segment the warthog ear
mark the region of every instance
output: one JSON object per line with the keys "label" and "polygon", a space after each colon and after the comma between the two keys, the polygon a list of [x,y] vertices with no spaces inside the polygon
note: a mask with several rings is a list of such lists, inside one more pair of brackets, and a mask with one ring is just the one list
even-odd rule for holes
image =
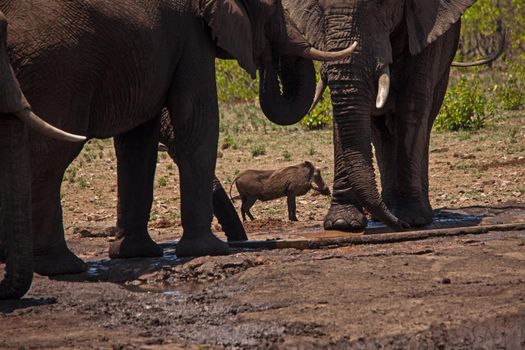
{"label": "warthog ear", "polygon": [[311,181],[315,182],[315,179],[320,179],[321,175],[320,174],[320,170],[318,168],[314,168],[312,172],[311,171],[310,181],[313,182]]}
{"label": "warthog ear", "polygon": [[253,41],[253,33],[251,23],[248,15],[243,6],[234,0],[201,0],[201,9],[203,17],[211,29],[212,35],[218,46],[237,59],[239,65],[249,73],[253,77],[255,77],[256,67],[254,56]]}
{"label": "warthog ear", "polygon": [[476,0],[406,0],[405,9],[405,17],[408,30],[410,52],[414,55],[418,54],[427,46],[448,30],[453,24],[457,22],[466,9],[473,4]]}

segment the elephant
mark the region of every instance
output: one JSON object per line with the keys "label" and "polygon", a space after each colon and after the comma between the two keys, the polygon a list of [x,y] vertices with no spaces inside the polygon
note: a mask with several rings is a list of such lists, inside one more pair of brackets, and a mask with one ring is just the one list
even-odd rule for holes
{"label": "elephant", "polygon": [[[376,219],[397,230],[431,223],[433,214],[429,198],[428,168],[429,144],[432,125],[443,102],[449,79],[449,71],[459,42],[461,14],[476,0],[283,0],[283,6],[302,34],[316,47],[329,51],[344,47],[354,41],[358,43],[354,54],[344,60],[322,63],[321,75],[330,88],[333,110],[334,170],[333,197],[324,221],[324,229],[345,231],[362,230],[367,224],[365,209]],[[380,174],[382,192],[378,191],[372,160],[372,142],[375,149]]]}
{"label": "elephant", "polygon": [[235,183],[236,187],[242,202],[241,207],[242,220],[246,222],[246,214],[251,220],[255,220],[253,216],[250,212],[250,208],[254,205],[257,200],[266,201],[276,199],[282,197],[287,197],[288,217],[290,221],[298,221],[296,214],[296,197],[304,195],[311,189],[320,194],[330,196],[330,191],[323,180],[319,169],[315,167],[309,160],[302,163],[274,170],[254,170],[250,169],[242,171],[234,180],[230,188],[230,198],[232,188]]}
{"label": "elephant", "polygon": [[7,38],[7,19],[0,10],[0,163],[2,167],[0,173],[0,252],[6,263],[6,271],[4,279],[0,283],[0,300],[7,299],[21,298],[29,289],[32,282],[33,272],[33,240],[31,228],[31,179],[27,125],[47,137],[52,137],[58,140],[79,142],[84,141],[84,137],[69,134],[53,127],[45,122],[33,112],[19,85],[9,61],[6,42]]}
{"label": "elephant", "polygon": [[[179,257],[226,254],[229,246],[211,233],[212,203],[212,182],[216,160],[218,136],[218,109],[215,79],[215,58],[233,58],[253,77],[259,68],[261,108],[271,121],[282,124],[296,123],[306,113],[313,98],[315,87],[313,60],[338,60],[352,55],[355,46],[335,52],[324,52],[313,47],[301,34],[282,7],[280,0],[123,0],[119,1],[101,0],[0,0],[0,8],[10,20],[12,30],[8,40],[9,55],[19,81],[34,110],[47,117],[47,121],[65,130],[85,135],[89,138],[113,138],[116,151],[118,187],[117,222],[118,234],[109,247],[109,258],[154,257],[163,255],[161,247],[152,240],[147,229],[153,194],[153,185],[162,109],[169,110],[176,133],[177,159],[180,172],[182,236],[175,249]],[[61,181],[66,168],[82,149],[82,145],[65,144],[31,135],[32,197],[35,271],[45,276],[86,271],[86,264],[68,249],[64,236],[60,198]]]}
{"label": "elephant", "polygon": [[[244,241],[248,239],[244,228],[236,212],[235,208],[230,200],[217,176],[214,176],[212,186],[212,198],[213,212],[221,225],[224,231],[228,241]],[[159,150],[166,151],[172,160],[177,164],[175,136],[175,131],[171,122],[171,118],[167,109],[163,109],[161,118],[160,141]]]}

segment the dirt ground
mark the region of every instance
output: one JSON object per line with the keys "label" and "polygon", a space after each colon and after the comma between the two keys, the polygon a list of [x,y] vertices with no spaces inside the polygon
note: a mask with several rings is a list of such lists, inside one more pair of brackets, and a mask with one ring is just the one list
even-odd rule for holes
{"label": "dirt ground", "polygon": [[[164,242],[165,256],[160,259],[107,260],[107,247],[114,233],[116,202],[116,169],[111,140],[91,141],[65,174],[62,194],[67,241],[72,250],[90,264],[86,274],[49,279],[36,275],[31,291],[21,302],[0,302],[0,348],[14,349],[79,348],[145,349],[176,348],[354,348],[359,349],[398,348],[525,349],[525,231],[519,230],[447,237],[386,244],[353,245],[316,250],[281,249],[277,250],[238,249],[230,256],[178,259],[173,253],[173,244],[181,235],[177,170],[166,154],[160,152],[150,231],[156,242]],[[525,114],[513,111],[494,118],[488,127],[475,133],[434,132],[430,158],[430,194],[434,208],[453,208],[469,224],[493,225],[507,222],[525,223]],[[333,176],[331,130],[307,131],[297,127],[276,127],[264,122],[253,107],[240,106],[222,112],[220,146],[217,173],[227,191],[236,173],[248,168],[270,169],[309,160],[322,169],[323,178],[331,185]],[[322,220],[330,199],[310,194],[297,199],[298,223],[286,222],[286,200],[257,203],[252,210],[257,220],[245,224],[250,239],[307,240],[352,236],[339,233],[321,233]],[[212,228],[221,237],[225,237],[215,220]]]}

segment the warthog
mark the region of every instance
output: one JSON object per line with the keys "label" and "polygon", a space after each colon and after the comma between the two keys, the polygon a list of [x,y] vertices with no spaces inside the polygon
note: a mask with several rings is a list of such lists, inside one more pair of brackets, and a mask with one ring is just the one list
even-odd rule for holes
{"label": "warthog", "polygon": [[311,189],[324,195],[330,195],[330,191],[323,180],[319,169],[314,167],[312,163],[305,161],[305,162],[276,170],[246,170],[240,173],[234,180],[230,189],[230,198],[233,184],[235,184],[242,202],[241,211],[243,221],[246,221],[246,214],[252,221],[255,217],[250,213],[250,209],[257,200],[266,201],[286,196],[288,207],[288,216],[290,221],[298,221],[296,214],[296,196],[300,196],[304,195]]}

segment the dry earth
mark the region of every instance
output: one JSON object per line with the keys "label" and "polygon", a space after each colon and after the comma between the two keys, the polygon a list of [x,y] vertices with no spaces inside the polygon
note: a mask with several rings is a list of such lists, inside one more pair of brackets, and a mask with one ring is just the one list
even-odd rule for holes
{"label": "dry earth", "polygon": [[[17,302],[0,302],[0,348],[111,348],[116,349],[139,348],[312,348],[323,347],[364,349],[369,348],[494,348],[525,349],[525,231],[491,232],[480,235],[435,238],[405,243],[337,247],[319,250],[239,250],[229,256],[180,260],[173,256],[173,244],[165,244],[165,258],[107,261],[107,246],[114,232],[116,200],[116,167],[111,141],[91,141],[68,170],[64,179],[63,198],[66,233],[69,245],[79,255],[91,263],[87,274],[52,279],[36,276],[31,291],[24,300]],[[512,112],[493,119],[490,126],[476,133],[434,133],[431,146],[430,191],[434,207],[463,208],[464,214],[483,216],[482,223],[525,222],[525,146],[525,117],[522,112]],[[299,128],[277,128],[263,122],[251,106],[239,106],[223,112],[217,173],[227,190],[238,171],[250,168],[274,168],[309,160],[323,169],[324,180],[331,183],[333,177],[331,135],[329,130],[307,132]],[[309,194],[298,199],[298,223],[286,222],[286,200],[258,203],[252,208],[257,220],[246,224],[248,235],[255,239],[291,239],[320,229],[329,198]],[[177,170],[167,155],[160,153],[155,197],[150,226],[152,237],[159,242],[172,242],[181,235]],[[214,222],[213,229],[223,238],[219,225]]]}

